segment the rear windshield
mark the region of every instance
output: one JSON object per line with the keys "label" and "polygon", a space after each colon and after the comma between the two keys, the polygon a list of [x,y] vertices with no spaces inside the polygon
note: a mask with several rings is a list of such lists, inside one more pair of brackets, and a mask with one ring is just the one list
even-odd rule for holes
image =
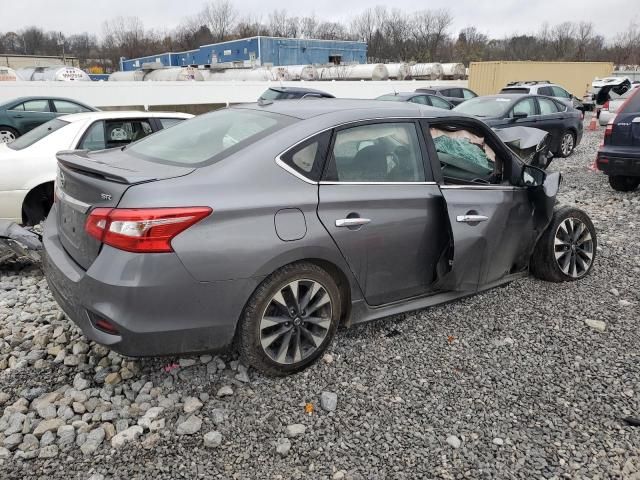
{"label": "rear windshield", "polygon": [[503,116],[510,106],[514,103],[515,99],[500,97],[475,97],[477,98],[470,99],[455,107],[454,110],[467,114],[479,117],[499,117]]}
{"label": "rear windshield", "polygon": [[58,119],[54,119],[37,127],[7,145],[8,147],[14,150],[21,150],[34,144],[54,132],[69,124],[69,122]]}
{"label": "rear windshield", "polygon": [[215,162],[244,148],[274,132],[296,121],[294,117],[246,109],[223,109],[185,121],[126,147],[127,152],[151,161],[174,165],[196,167]]}
{"label": "rear windshield", "polygon": [[640,87],[629,91],[628,93],[630,98],[626,100],[624,105],[622,106],[621,113],[633,113],[640,112]]}
{"label": "rear windshield", "polygon": [[498,93],[505,94],[526,94],[530,93],[530,89],[528,88],[504,88]]}

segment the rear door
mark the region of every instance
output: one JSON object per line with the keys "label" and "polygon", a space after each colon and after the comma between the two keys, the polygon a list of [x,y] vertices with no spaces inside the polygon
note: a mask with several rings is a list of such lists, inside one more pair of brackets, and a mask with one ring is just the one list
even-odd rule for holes
{"label": "rear door", "polygon": [[562,134],[565,129],[565,120],[567,117],[567,106],[550,98],[541,97],[537,97],[539,113],[536,128],[546,131],[550,134],[552,143],[551,150],[555,151],[559,148],[559,144]]}
{"label": "rear door", "polygon": [[[444,290],[474,291],[479,287],[497,282],[506,276],[526,269],[535,238],[533,209],[526,188],[514,186],[489,177],[473,180],[466,176],[460,178],[438,175],[437,179],[446,204],[448,218],[453,238],[453,252],[450,272],[437,285]],[[500,143],[485,125],[471,120],[448,120],[424,125],[433,170],[441,168],[439,155],[458,156],[458,165],[462,171],[466,162],[470,173],[477,170],[478,155],[466,155],[470,152],[469,144],[476,145],[472,149],[478,152],[482,151],[481,157],[498,172],[500,164],[509,161],[507,151],[495,147]],[[433,142],[433,136],[440,135],[444,130],[452,142]],[[452,145],[457,142],[461,145]]]}
{"label": "rear door", "polygon": [[56,117],[56,115],[51,109],[50,101],[46,99],[35,99],[23,102],[13,107],[7,111],[7,115],[12,118],[18,131],[23,134],[44,123]]}
{"label": "rear door", "polygon": [[449,236],[442,195],[424,161],[424,140],[415,121],[394,120],[363,122],[335,130],[319,192],[318,216],[332,237],[358,282],[369,305],[381,305],[431,292],[437,276],[438,264],[449,243]]}

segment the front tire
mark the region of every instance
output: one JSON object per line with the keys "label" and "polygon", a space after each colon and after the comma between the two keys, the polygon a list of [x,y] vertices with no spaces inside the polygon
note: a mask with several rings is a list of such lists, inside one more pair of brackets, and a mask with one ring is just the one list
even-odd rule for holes
{"label": "front tire", "polygon": [[19,132],[14,129],[10,127],[0,126],[0,143],[10,143],[16,139],[20,136]]}
{"label": "front tire", "polygon": [[640,178],[638,177],[624,176],[616,175],[614,176],[609,176],[609,183],[612,188],[617,191],[626,192],[634,191],[640,184]]}
{"label": "front tire", "polygon": [[576,140],[575,134],[572,131],[568,130],[561,135],[560,144],[558,152],[558,156],[562,158],[566,158],[570,156],[573,152],[575,148]]}
{"label": "front tire", "polygon": [[588,215],[582,210],[572,207],[565,206],[555,210],[551,222],[539,240],[534,250],[531,262],[531,271],[534,276],[543,280],[553,282],[574,281],[584,277],[591,271],[596,257],[597,241],[596,230]]}
{"label": "front tire", "polygon": [[245,307],[238,327],[237,342],[239,352],[243,362],[267,374],[281,376],[298,372],[308,367],[320,357],[332,341],[341,317],[342,307],[339,289],[331,275],[317,265],[305,262],[300,262],[283,267],[268,277],[256,290]]}

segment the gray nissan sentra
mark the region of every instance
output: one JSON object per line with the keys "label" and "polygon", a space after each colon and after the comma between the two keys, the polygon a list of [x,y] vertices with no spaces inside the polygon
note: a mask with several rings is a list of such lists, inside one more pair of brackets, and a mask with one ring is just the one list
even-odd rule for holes
{"label": "gray nissan sentra", "polygon": [[222,109],[187,121],[123,148],[97,152],[76,151],[60,152],[55,204],[44,228],[45,270],[51,291],[62,308],[89,338],[128,356],[149,356],[213,350],[236,344],[244,362],[273,375],[297,372],[314,362],[328,346],[340,324],[350,325],[437,304],[489,289],[533,272],[537,277],[555,282],[580,279],[592,269],[596,252],[596,232],[586,212],[555,205],[560,176],[523,163],[483,122],[465,115],[409,103],[327,99],[254,104]]}

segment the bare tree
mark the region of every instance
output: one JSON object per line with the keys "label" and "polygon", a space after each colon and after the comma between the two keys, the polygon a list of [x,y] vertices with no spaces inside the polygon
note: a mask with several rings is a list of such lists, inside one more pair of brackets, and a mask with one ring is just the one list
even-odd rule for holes
{"label": "bare tree", "polygon": [[229,0],[216,0],[206,5],[201,14],[205,24],[210,31],[215,42],[223,41],[227,39],[234,27],[238,14],[238,12]]}

